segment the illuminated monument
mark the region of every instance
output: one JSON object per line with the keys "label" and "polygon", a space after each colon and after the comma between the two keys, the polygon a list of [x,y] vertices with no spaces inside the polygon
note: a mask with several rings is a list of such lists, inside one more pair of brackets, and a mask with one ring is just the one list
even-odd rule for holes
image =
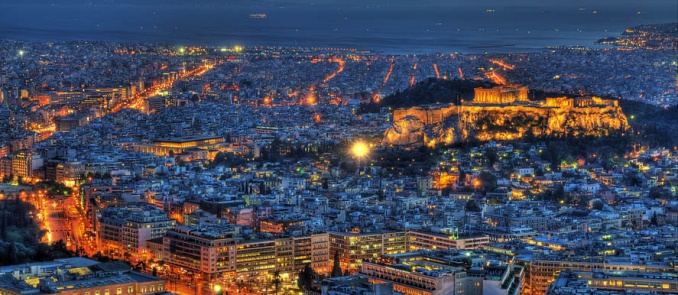
{"label": "illuminated monument", "polygon": [[488,88],[474,88],[474,100],[457,105],[449,104],[426,105],[393,110],[393,125],[387,129],[384,135],[383,143],[387,145],[401,146],[425,144],[431,146],[461,142],[472,139],[483,141],[519,139],[528,136],[534,137],[549,136],[555,137],[574,136],[603,136],[613,132],[626,130],[629,126],[626,118],[616,100],[610,100],[597,97],[580,97],[576,98],[560,97],[548,98],[544,101],[528,101],[528,87],[514,84]]}
{"label": "illuminated monument", "polygon": [[474,89],[475,96],[474,97],[474,102],[481,104],[506,104],[516,102],[525,102],[529,101],[528,96],[528,87],[516,84],[510,84],[512,85],[501,86],[497,86],[490,88],[484,88],[480,87]]}

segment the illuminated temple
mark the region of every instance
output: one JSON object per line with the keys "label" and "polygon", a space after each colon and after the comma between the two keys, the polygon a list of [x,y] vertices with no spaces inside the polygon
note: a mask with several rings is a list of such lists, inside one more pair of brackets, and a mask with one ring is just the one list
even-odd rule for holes
{"label": "illuminated temple", "polygon": [[522,138],[527,135],[534,136],[601,136],[614,132],[626,130],[629,124],[617,101],[598,97],[549,97],[542,101],[528,101],[528,86],[514,84],[487,88],[475,88],[473,101],[460,104],[441,104],[417,106],[393,110],[393,125],[385,130],[383,143],[389,145],[415,145],[424,143],[430,146],[460,142],[472,139],[483,141],[498,140],[512,140]]}
{"label": "illuminated temple", "polygon": [[525,102],[529,101],[528,96],[528,88],[529,87],[517,84],[497,86],[490,88],[484,88],[480,87],[474,89],[474,103],[483,104],[509,104],[515,102]]}

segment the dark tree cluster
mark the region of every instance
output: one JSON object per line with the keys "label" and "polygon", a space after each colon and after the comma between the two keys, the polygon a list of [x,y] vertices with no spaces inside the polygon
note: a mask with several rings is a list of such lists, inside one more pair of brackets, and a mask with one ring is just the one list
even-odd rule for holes
{"label": "dark tree cluster", "polygon": [[40,242],[44,232],[41,231],[31,216],[36,214],[36,208],[29,203],[25,202],[18,198],[1,200],[0,203],[0,265],[9,265],[30,262],[45,261],[74,256],[75,253],[67,249],[66,244],[61,240],[49,245]]}
{"label": "dark tree cluster", "polygon": [[374,113],[379,112],[382,107],[389,107],[393,109],[400,108],[408,108],[414,106],[426,104],[451,103],[458,104],[463,100],[469,101],[473,99],[474,95],[474,88],[481,87],[489,87],[494,85],[490,83],[481,81],[453,79],[449,80],[430,78],[420,82],[413,86],[403,91],[398,91],[394,94],[387,96],[379,103],[370,103],[361,105],[358,111],[360,113]]}

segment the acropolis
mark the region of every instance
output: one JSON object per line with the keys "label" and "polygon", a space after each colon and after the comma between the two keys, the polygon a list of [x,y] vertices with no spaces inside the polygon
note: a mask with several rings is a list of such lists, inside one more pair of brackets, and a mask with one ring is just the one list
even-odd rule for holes
{"label": "acropolis", "polygon": [[462,101],[458,104],[441,104],[417,106],[405,109],[396,109],[393,113],[393,125],[385,131],[383,143],[389,145],[411,145],[426,144],[430,146],[460,142],[474,138],[482,141],[519,139],[527,135],[534,136],[601,136],[616,131],[622,131],[628,129],[628,122],[616,100],[604,99],[597,97],[550,97],[542,101],[529,101],[528,96],[528,87],[516,84],[489,88],[475,88],[473,101]]}

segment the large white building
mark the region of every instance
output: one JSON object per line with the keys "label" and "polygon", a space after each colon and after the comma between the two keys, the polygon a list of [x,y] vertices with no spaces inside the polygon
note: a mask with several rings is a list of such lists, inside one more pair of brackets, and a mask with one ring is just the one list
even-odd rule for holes
{"label": "large white building", "polygon": [[176,225],[176,222],[168,217],[166,213],[149,204],[137,207],[115,208],[103,209],[97,213],[96,223],[95,227],[97,235],[97,241],[100,247],[104,252],[108,251],[114,255],[116,254],[125,259],[135,258],[142,260],[148,259],[147,242],[149,240],[159,238],[164,236],[166,231]]}

